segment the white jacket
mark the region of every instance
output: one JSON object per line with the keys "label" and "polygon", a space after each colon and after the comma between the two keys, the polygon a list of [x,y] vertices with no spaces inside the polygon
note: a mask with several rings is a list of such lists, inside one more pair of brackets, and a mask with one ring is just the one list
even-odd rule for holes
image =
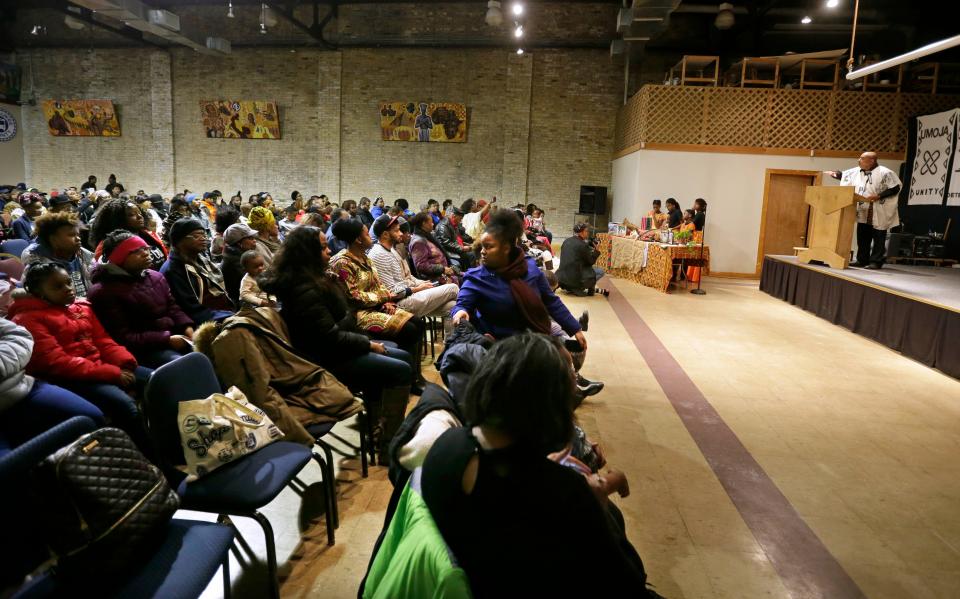
{"label": "white jacket", "polygon": [[4,318],[0,318],[0,412],[4,411],[25,397],[34,386],[34,378],[25,374],[26,367],[31,357],[34,344],[33,338],[27,330]]}

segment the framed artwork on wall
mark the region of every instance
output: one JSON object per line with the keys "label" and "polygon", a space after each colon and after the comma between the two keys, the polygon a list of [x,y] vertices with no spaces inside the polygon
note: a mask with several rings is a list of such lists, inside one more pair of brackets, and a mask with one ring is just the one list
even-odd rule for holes
{"label": "framed artwork on wall", "polygon": [[278,110],[276,101],[242,100],[205,100],[200,102],[204,130],[207,138],[248,139],[281,139]]}
{"label": "framed artwork on wall", "polygon": [[383,141],[441,142],[454,142],[461,143],[466,141],[467,125],[467,110],[464,104],[445,102],[424,102],[402,101],[390,102],[384,101],[379,103],[380,121]]}
{"label": "framed artwork on wall", "polygon": [[121,132],[115,108],[111,100],[95,99],[86,100],[44,100],[41,105],[51,136],[98,136],[113,137],[120,136]]}

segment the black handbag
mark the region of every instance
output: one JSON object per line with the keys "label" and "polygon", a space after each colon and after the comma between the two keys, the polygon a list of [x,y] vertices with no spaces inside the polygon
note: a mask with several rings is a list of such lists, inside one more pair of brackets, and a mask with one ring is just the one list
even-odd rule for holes
{"label": "black handbag", "polygon": [[146,459],[126,433],[116,428],[103,428],[83,436],[45,459],[33,472],[33,483],[46,543],[55,557],[60,571],[77,571],[92,568],[99,573],[118,573],[129,567],[131,562],[157,546],[170,519],[179,506],[179,497],[170,487],[160,469]]}

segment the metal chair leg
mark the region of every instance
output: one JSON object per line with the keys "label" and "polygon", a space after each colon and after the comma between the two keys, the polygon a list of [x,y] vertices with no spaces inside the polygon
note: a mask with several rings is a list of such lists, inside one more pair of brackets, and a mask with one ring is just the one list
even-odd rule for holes
{"label": "metal chair leg", "polygon": [[230,599],[231,597],[232,584],[229,567],[230,557],[230,551],[228,550],[223,561],[222,567],[223,585],[223,595],[224,599]]}
{"label": "metal chair leg", "polygon": [[265,540],[267,555],[267,566],[270,589],[270,596],[276,599],[280,598],[278,574],[275,540],[272,526],[267,518],[258,511],[253,511],[249,516],[257,521],[260,525],[263,531]]}
{"label": "metal chair leg", "polygon": [[362,477],[367,479],[368,475],[367,442],[367,426],[368,416],[365,411],[359,414],[359,420],[360,452],[361,461]]}
{"label": "metal chair leg", "polygon": [[339,527],[339,511],[337,497],[337,483],[334,470],[334,464],[332,450],[329,445],[322,441],[318,441],[318,445],[323,449],[326,456],[327,470],[324,476],[329,476],[329,487],[330,509],[333,515],[333,524],[335,529]]}
{"label": "metal chair leg", "polygon": [[[332,546],[335,542],[335,535],[334,506],[336,501],[330,472],[331,468],[326,464],[324,459],[317,453],[313,451],[312,456],[321,468],[322,476],[322,483],[326,502],[325,511],[325,521],[327,532],[328,545]],[[317,441],[318,445],[321,442]]]}

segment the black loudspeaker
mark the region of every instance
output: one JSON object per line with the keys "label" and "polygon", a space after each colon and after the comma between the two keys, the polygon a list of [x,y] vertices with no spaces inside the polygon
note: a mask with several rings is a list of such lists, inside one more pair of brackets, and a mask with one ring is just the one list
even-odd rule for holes
{"label": "black loudspeaker", "polygon": [[580,187],[579,213],[584,214],[606,214],[607,210],[607,188],[599,186],[584,186]]}

